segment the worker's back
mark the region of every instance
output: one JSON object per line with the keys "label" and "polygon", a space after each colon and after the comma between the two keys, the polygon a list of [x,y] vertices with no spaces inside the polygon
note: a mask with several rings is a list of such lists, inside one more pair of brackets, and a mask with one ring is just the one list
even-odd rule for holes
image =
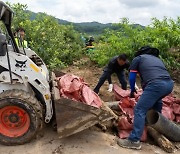
{"label": "worker's back", "polygon": [[144,55],[141,55],[135,58],[139,59],[138,68],[138,70],[137,70],[140,74],[143,84],[146,84],[151,81],[157,79],[167,79],[165,78],[169,79],[170,77],[170,76],[165,66],[162,61],[157,57],[152,55],[146,54],[142,54]]}

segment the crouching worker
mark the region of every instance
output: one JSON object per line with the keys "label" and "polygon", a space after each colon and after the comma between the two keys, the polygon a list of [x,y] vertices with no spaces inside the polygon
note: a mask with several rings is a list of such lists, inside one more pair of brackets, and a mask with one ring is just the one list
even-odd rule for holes
{"label": "crouching worker", "polygon": [[134,97],[134,93],[136,92],[135,88],[135,84],[136,74],[139,73],[142,81],[143,94],[141,96],[134,109],[134,120],[133,129],[128,139],[120,139],[118,140],[118,144],[122,147],[135,149],[139,149],[141,148],[140,139],[142,135],[144,129],[145,123],[145,118],[148,111],[148,110],[153,109],[161,113],[162,107],[162,98],[171,93],[173,89],[173,82],[171,78],[162,61],[158,58],[159,54],[159,50],[158,49],[147,46],[141,48],[138,52],[136,52],[135,58],[134,58],[130,67],[130,72],[129,79],[131,90],[131,97]]}
{"label": "crouching worker", "polygon": [[112,87],[111,75],[114,73],[116,73],[118,77],[120,84],[121,82],[122,89],[126,90],[127,88],[127,82],[125,78],[125,76],[124,69],[128,69],[130,65],[128,59],[127,61],[127,57],[126,54],[121,54],[121,55],[113,57],[105,68],[102,75],[101,76],[97,85],[94,90],[94,93],[95,91],[98,95],[100,89],[103,84],[104,84],[105,80],[108,80],[109,84],[109,91],[112,91],[113,85]]}

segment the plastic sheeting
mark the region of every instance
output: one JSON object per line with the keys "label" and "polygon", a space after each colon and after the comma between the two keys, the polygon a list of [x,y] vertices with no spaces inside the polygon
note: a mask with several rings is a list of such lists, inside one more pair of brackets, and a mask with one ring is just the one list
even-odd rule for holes
{"label": "plastic sheeting", "polygon": [[89,87],[87,83],[85,83],[83,79],[74,75],[70,74],[66,74],[61,77],[57,79],[59,80],[58,84],[60,91],[61,98],[62,97],[71,99],[75,101],[81,102],[88,105],[93,106],[97,108],[100,108],[102,106],[102,102],[98,95],[92,91]]}
{"label": "plastic sheeting", "polygon": [[[120,138],[127,138],[132,130],[133,126],[134,112],[134,106],[135,106],[143,91],[141,89],[137,91],[137,94],[135,94],[135,98],[130,98],[130,90],[124,90],[119,87],[120,86],[114,85],[113,92],[114,90],[115,99],[119,101],[119,107],[121,112],[120,115],[124,115],[123,116],[119,118],[118,129]],[[162,99],[163,101],[162,114],[167,118],[176,122],[180,122],[180,99],[177,98],[172,95],[174,94],[171,94]],[[145,141],[147,137],[147,133],[146,126],[143,133],[143,134],[141,138],[141,141]]]}

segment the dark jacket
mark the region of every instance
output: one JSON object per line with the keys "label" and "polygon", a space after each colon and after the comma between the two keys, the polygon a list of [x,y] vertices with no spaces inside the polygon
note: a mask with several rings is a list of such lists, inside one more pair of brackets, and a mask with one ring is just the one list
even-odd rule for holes
{"label": "dark jacket", "polygon": [[121,66],[119,65],[117,60],[118,58],[118,56],[113,57],[111,60],[110,60],[108,64],[105,68],[104,71],[108,71],[112,73],[114,73],[122,71],[125,69],[127,69],[128,71],[130,64],[128,60],[127,60],[125,64]]}
{"label": "dark jacket", "polygon": [[139,73],[142,81],[142,87],[144,87],[151,81],[158,79],[171,79],[171,78],[166,68],[161,59],[155,56],[148,54],[142,54],[133,59],[132,64],[131,62],[130,70],[131,72],[135,72]]}

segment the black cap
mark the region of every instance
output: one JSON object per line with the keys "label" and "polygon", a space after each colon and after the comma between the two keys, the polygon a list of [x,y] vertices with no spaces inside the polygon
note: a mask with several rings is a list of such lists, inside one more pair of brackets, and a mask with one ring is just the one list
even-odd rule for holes
{"label": "black cap", "polygon": [[160,52],[159,51],[157,48],[155,48],[148,46],[144,46],[142,47],[135,53],[135,57],[143,54],[148,54],[153,55],[157,57],[158,57]]}

